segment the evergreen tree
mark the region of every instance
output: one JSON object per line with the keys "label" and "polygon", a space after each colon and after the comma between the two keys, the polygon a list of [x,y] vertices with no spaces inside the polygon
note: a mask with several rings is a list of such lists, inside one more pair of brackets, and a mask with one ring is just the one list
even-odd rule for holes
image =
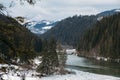
{"label": "evergreen tree", "polygon": [[[85,54],[83,53],[84,55],[89,55],[96,56],[92,53],[95,53],[95,54],[100,56],[107,57],[114,59],[118,58],[119,60],[120,56],[120,34],[119,36],[120,32],[120,13],[107,17],[105,17],[100,21],[99,21],[90,29],[84,34],[80,41],[80,43],[78,49],[80,52],[80,54],[82,54],[82,52],[86,52],[88,54]],[[94,52],[93,51],[94,49]]]}
{"label": "evergreen tree", "polygon": [[66,54],[64,49],[62,49],[62,47],[60,43],[58,43],[57,46],[57,52],[58,56],[59,64],[60,71],[58,71],[62,74],[65,74],[65,69],[64,69],[67,58],[67,54]]}
{"label": "evergreen tree", "polygon": [[95,23],[96,23],[97,19],[96,19],[97,17],[92,15],[90,16],[77,16],[69,17],[65,19],[60,21],[61,22],[56,23],[58,24],[50,30],[43,34],[42,36],[46,39],[50,39],[51,37],[51,35],[55,37],[54,38],[60,42],[64,45],[69,45],[76,46],[78,43],[80,38],[85,31]]}
{"label": "evergreen tree", "polygon": [[[37,35],[32,34],[29,30],[22,26],[15,20],[10,17],[0,14],[0,54],[5,57],[1,57],[5,59],[3,60],[6,60],[10,62],[13,60],[15,60],[19,58],[21,62],[29,63],[29,60],[35,58],[37,54],[35,53],[39,53],[41,52],[42,44],[41,39],[36,36]],[[38,46],[37,46],[38,48],[36,48],[36,45],[40,45]],[[39,47],[39,50],[38,49]]]}
{"label": "evergreen tree", "polygon": [[56,43],[54,39],[52,37],[51,40],[47,41],[45,41],[47,40],[43,41],[43,45],[42,56],[42,63],[38,66],[37,71],[41,73],[44,73],[48,75],[52,74],[57,70],[55,69],[59,66],[58,57],[56,50]]}

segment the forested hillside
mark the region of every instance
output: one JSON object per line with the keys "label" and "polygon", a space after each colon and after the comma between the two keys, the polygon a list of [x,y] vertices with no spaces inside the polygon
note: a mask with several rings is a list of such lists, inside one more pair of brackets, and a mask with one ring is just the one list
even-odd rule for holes
{"label": "forested hillside", "polygon": [[66,45],[66,44],[69,45],[75,45],[73,46],[77,45],[78,41],[85,30],[91,26],[95,23],[96,23],[97,19],[96,20],[96,16],[72,16],[74,17],[70,17],[65,19],[61,21],[54,27],[50,30],[44,34],[43,35],[44,38],[49,39],[52,35],[52,37],[56,37],[54,38],[63,44]]}
{"label": "forested hillside", "polygon": [[103,18],[101,21],[97,21],[97,22],[94,27],[86,32],[79,42],[80,42],[78,49],[80,53],[80,55],[89,56],[101,56],[113,58],[118,58],[119,60],[120,56],[120,13],[109,17],[107,17]]}
{"label": "forested hillside", "polygon": [[48,39],[52,36],[55,37],[56,40],[60,42],[64,45],[70,45],[76,47],[79,41],[79,40],[84,33],[88,28],[93,27],[94,24],[98,21],[99,21],[104,17],[110,16],[115,14],[119,13],[119,9],[112,9],[114,10],[110,10],[99,13],[95,15],[87,16],[89,15],[83,16],[76,16],[78,15],[71,17],[69,17],[59,22],[58,23],[57,25],[41,36],[44,36],[42,37]]}
{"label": "forested hillside", "polygon": [[34,58],[37,54],[38,53],[40,52],[42,47],[42,43],[40,39],[36,36],[32,34],[29,30],[22,26],[16,21],[13,18],[5,16],[6,15],[0,14],[0,62],[3,62],[5,60],[9,61],[18,59],[19,58],[21,62],[28,62],[28,60]]}
{"label": "forested hillside", "polygon": [[[42,74],[46,75],[50,75],[55,73],[56,72],[63,74],[67,73],[66,69],[65,71],[64,69],[66,58],[64,59],[65,52],[60,52],[60,54],[58,55],[58,53],[56,52],[57,46],[57,44],[53,37],[51,39],[47,41],[48,40],[42,40],[37,36],[36,36],[32,33],[26,28],[25,27],[20,25],[16,20],[10,17],[0,14],[0,65],[1,63],[12,64],[24,66],[31,68],[33,68],[33,65],[35,65],[35,67],[36,71]],[[39,57],[41,57],[39,63],[41,60],[41,64],[37,65],[34,60],[37,58],[37,61]],[[59,63],[62,61],[62,62],[60,65]],[[59,56],[59,60],[58,57],[58,56]],[[62,59],[60,58],[63,57]],[[60,50],[62,50],[61,48]],[[40,78],[40,75],[39,76]]]}

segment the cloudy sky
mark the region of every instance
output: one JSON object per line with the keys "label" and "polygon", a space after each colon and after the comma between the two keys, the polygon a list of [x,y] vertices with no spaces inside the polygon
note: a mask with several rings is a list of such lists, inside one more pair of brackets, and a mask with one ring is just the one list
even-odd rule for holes
{"label": "cloudy sky", "polygon": [[[20,5],[19,2],[20,1],[14,0],[0,0],[0,3],[2,3],[7,7],[9,11],[9,14],[13,16],[13,17],[18,16],[22,16],[30,18],[44,20],[42,19],[47,20],[60,20],[70,16],[77,15],[87,15],[96,14],[103,11],[113,9],[120,8],[120,0],[42,0],[39,2],[37,2],[34,6],[32,5],[27,4],[29,3],[24,3],[24,5]],[[12,7],[8,8],[9,4],[12,2],[10,1],[15,1],[12,3]]]}

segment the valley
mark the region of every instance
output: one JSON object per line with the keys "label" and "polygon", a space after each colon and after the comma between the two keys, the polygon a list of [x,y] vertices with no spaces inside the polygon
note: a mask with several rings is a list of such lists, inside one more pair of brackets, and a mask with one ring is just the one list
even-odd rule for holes
{"label": "valley", "polygon": [[120,80],[120,9],[120,5],[118,0],[112,1],[111,0],[107,1],[100,1],[88,0],[90,1],[84,0],[85,1],[79,0],[73,0],[66,2],[63,0],[17,0],[0,0],[0,80]]}

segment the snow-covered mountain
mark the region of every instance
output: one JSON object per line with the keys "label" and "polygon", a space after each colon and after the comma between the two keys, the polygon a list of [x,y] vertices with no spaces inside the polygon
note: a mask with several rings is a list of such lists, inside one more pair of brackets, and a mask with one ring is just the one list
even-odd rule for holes
{"label": "snow-covered mountain", "polygon": [[[25,22],[24,25],[30,30],[32,30],[30,31],[36,34],[42,34],[46,32],[57,24],[58,22],[51,21],[45,20],[43,20],[39,21],[39,17],[40,16],[36,17]],[[98,16],[97,20],[101,20],[103,17],[112,15],[117,13],[120,12],[120,9],[112,9],[114,10],[110,10],[102,12],[96,15],[97,18]]]}
{"label": "snow-covered mountain", "polygon": [[44,33],[56,25],[58,22],[50,21],[46,20],[42,20],[40,21],[31,21],[24,24],[30,31],[36,34],[43,34]]}
{"label": "snow-covered mountain", "polygon": [[34,5],[31,5],[26,2],[20,2],[20,0],[8,0],[7,2],[3,0],[0,0],[0,4],[1,4],[6,8],[0,12],[1,13],[2,13],[6,15],[10,16],[14,18],[21,24],[26,26],[26,28],[27,28],[32,32],[36,34],[42,34],[44,33],[53,27],[57,24],[57,21],[55,22],[56,21],[42,20],[43,18],[42,19],[43,13],[45,17],[46,15],[43,10],[42,12],[39,6],[39,10],[38,11],[38,6],[37,4],[33,6]]}
{"label": "snow-covered mountain", "polygon": [[[28,20],[27,18],[19,16],[20,17],[15,17],[16,20],[21,24],[30,30],[32,33],[37,34],[43,34],[44,33],[53,27],[58,23],[58,21],[54,22],[56,21],[42,20],[34,18]],[[40,16],[36,17],[39,18],[39,17]]]}
{"label": "snow-covered mountain", "polygon": [[115,14],[120,13],[120,9],[111,9],[113,10],[108,10],[100,13],[95,16],[99,17],[96,19],[99,21],[103,19],[103,17],[110,16]]}
{"label": "snow-covered mountain", "polygon": [[120,12],[120,9],[111,9],[113,10],[108,10],[100,13],[96,15],[100,17],[109,16]]}
{"label": "snow-covered mountain", "polygon": [[[35,5],[34,6],[29,4],[26,2],[20,2],[20,0],[10,0],[4,1],[6,0],[0,0],[0,4],[1,2],[5,7],[6,9],[2,12],[5,14],[13,17],[14,18],[19,17],[17,16],[22,16],[18,18],[20,19],[15,19],[23,25],[27,25],[25,26],[32,32],[36,34],[42,34],[44,33],[56,25],[58,22],[50,21],[46,19],[46,18],[51,15],[47,14],[49,12],[47,12],[40,7],[40,3],[39,3]],[[97,16],[97,20],[101,20],[104,16],[109,16],[114,14],[120,12],[120,9],[112,9],[114,10],[110,10],[102,12],[96,15]],[[43,20],[43,16],[42,18],[43,15],[46,20]]]}

